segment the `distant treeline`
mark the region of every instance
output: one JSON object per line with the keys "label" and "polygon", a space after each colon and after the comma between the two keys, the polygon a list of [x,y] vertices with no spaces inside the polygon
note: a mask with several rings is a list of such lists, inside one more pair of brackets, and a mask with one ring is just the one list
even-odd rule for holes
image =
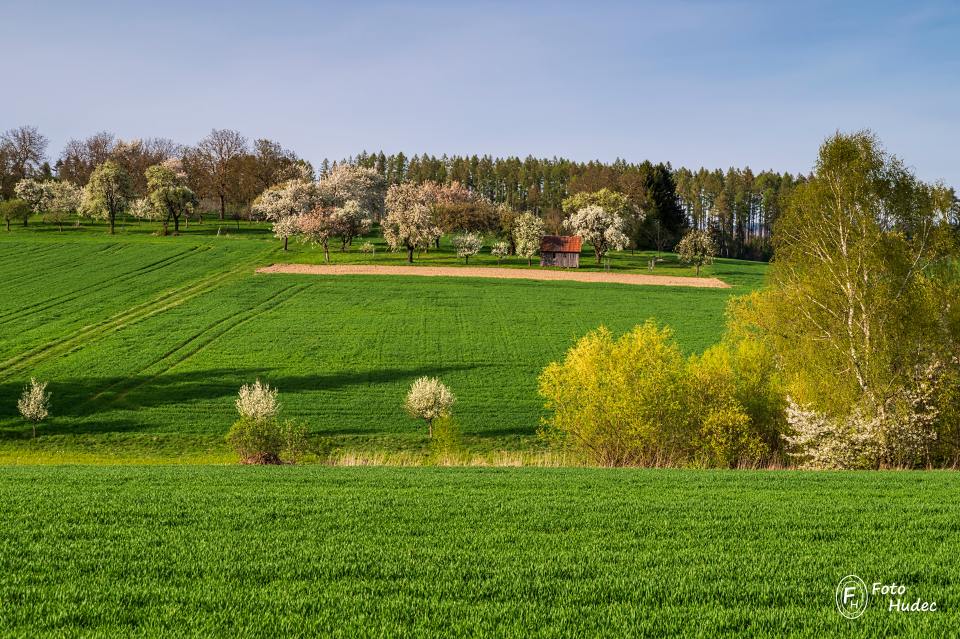
{"label": "distant treeline", "polygon": [[[505,203],[517,209],[535,212],[546,220],[548,228],[557,231],[564,216],[560,204],[569,195],[606,188],[625,194],[646,216],[645,228],[637,243],[639,248],[652,248],[665,243],[670,247],[689,228],[712,231],[722,256],[761,259],[769,258],[771,230],[790,191],[806,177],[768,171],[755,174],[750,168],[721,170],[674,168],[668,163],[630,163],[619,159],[611,163],[595,161],[583,163],[560,158],[551,159],[479,156],[445,156],[363,153],[343,161],[375,169],[391,183],[436,181],[441,183],[460,182],[496,203]],[[318,170],[322,178],[337,163],[324,160]]]}
{"label": "distant treeline", "polygon": [[[562,201],[571,195],[605,188],[624,194],[646,220],[631,240],[636,248],[671,248],[688,229],[709,229],[722,256],[761,259],[769,258],[771,230],[791,190],[806,177],[768,171],[755,174],[748,168],[721,170],[674,168],[668,163],[630,163],[619,159],[611,163],[514,157],[405,155],[364,152],[342,161],[375,169],[390,183],[435,181],[445,185],[457,181],[493,202],[541,215],[549,232],[561,232],[563,218]],[[325,160],[316,168],[275,141],[260,139],[249,141],[235,130],[215,130],[194,145],[181,145],[166,139],[121,140],[107,132],[69,141],[51,166],[47,153],[47,139],[34,127],[23,126],[0,134],[0,198],[12,198],[15,184],[25,178],[66,180],[83,188],[96,166],[111,158],[128,171],[136,197],[146,195],[145,168],[172,159],[178,160],[190,187],[203,202],[201,211],[215,212],[219,217],[249,217],[254,200],[268,187],[291,176],[317,172],[322,179],[337,163]]]}

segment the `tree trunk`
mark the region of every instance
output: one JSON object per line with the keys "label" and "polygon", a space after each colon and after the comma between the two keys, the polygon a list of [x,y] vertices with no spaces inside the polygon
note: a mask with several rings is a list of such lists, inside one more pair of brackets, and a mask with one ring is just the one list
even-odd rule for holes
{"label": "tree trunk", "polygon": [[225,195],[222,193],[220,193],[219,196],[220,203],[219,218],[221,221],[225,219]]}
{"label": "tree trunk", "polygon": [[288,250],[288,236],[285,236],[284,239],[283,246],[283,250],[286,251]]}
{"label": "tree trunk", "polygon": [[108,216],[109,222],[109,234],[113,235],[115,232],[115,213],[111,212]]}
{"label": "tree trunk", "polygon": [[179,230],[179,218],[178,214],[173,216],[174,222],[174,234],[178,236]]}
{"label": "tree trunk", "polygon": [[409,244],[407,248],[408,256],[407,262],[411,264],[413,263],[414,247],[410,245]]}
{"label": "tree trunk", "polygon": [[698,276],[699,278],[701,266],[698,262],[698,264],[696,264],[696,276]]}
{"label": "tree trunk", "polygon": [[329,249],[328,243],[329,242],[325,241],[323,242],[324,254],[325,262],[328,263],[330,262]]}
{"label": "tree trunk", "polygon": [[431,439],[432,439],[432,420],[428,420],[428,434]]}
{"label": "tree trunk", "polygon": [[23,226],[26,227],[28,226],[28,219],[29,215],[25,215],[23,221]]}
{"label": "tree trunk", "polygon": [[61,232],[62,234],[63,225],[62,221],[58,221],[58,226],[59,232]]}

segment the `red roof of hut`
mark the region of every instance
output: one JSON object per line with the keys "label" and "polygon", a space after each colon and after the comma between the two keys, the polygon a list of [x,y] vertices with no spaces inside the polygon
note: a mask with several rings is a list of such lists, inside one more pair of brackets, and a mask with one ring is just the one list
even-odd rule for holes
{"label": "red roof of hut", "polygon": [[582,239],[578,236],[566,236],[546,235],[541,238],[541,243],[540,248],[541,252],[565,252],[580,253],[582,245]]}

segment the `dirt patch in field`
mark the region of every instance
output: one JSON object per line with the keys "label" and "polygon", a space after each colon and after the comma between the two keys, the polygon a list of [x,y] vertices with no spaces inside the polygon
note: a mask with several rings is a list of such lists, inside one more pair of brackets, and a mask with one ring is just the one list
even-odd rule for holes
{"label": "dirt patch in field", "polygon": [[315,275],[388,275],[454,277],[467,277],[592,282],[642,285],[680,286],[706,288],[731,288],[728,284],[716,278],[705,278],[605,272],[572,271],[478,267],[395,266],[350,264],[322,265],[294,264],[275,264],[257,269],[258,273],[304,274]]}

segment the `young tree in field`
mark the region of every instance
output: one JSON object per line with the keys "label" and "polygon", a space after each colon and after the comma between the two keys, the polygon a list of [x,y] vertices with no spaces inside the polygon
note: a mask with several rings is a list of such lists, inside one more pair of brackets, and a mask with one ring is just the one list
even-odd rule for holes
{"label": "young tree in field", "polygon": [[20,413],[23,418],[31,423],[34,438],[36,438],[36,425],[46,419],[49,413],[51,393],[46,392],[47,382],[39,382],[32,377],[29,384],[25,387],[17,405]]}
{"label": "young tree in field", "polygon": [[18,199],[0,201],[0,214],[6,225],[6,230],[10,232],[11,221],[22,219],[30,214],[30,207],[24,200]]}
{"label": "young tree in field", "polygon": [[297,237],[300,233],[300,225],[299,223],[301,216],[286,216],[273,223],[272,228],[274,237],[283,241],[284,250],[287,250],[289,239]]}
{"label": "young tree in field", "polygon": [[337,215],[339,219],[339,234],[341,242],[341,252],[345,251],[349,245],[351,246],[354,239],[370,231],[372,225],[372,221],[366,210],[362,209],[360,203],[354,200],[347,200],[337,210]]}
{"label": "young tree in field", "polygon": [[502,264],[502,259],[510,254],[509,244],[506,242],[495,242],[491,248],[491,255],[497,258],[498,267]]}
{"label": "young tree in field", "polygon": [[295,219],[321,205],[323,201],[317,183],[311,180],[293,179],[271,187],[264,191],[253,203],[252,210],[256,215],[274,223],[274,231],[276,236],[284,241],[284,250],[288,249],[288,241],[292,234],[288,232],[294,228],[289,222],[281,223],[288,218]]}
{"label": "young tree in field", "polygon": [[544,234],[544,222],[534,214],[528,212],[520,215],[514,222],[513,236],[516,248],[516,254],[521,257],[527,259],[529,267],[531,265],[532,259],[539,251],[541,240]]}
{"label": "young tree in field", "polygon": [[676,250],[681,262],[695,266],[698,277],[702,266],[711,264],[716,254],[716,247],[709,232],[701,230],[694,230],[687,233],[677,245]]}
{"label": "young tree in field", "polygon": [[70,182],[62,181],[49,181],[44,184],[47,194],[45,221],[57,224],[62,233],[63,223],[80,208],[82,193],[80,189]]}
{"label": "young tree in field", "polygon": [[382,225],[385,240],[392,250],[406,249],[409,263],[413,263],[413,251],[418,248],[428,248],[434,240],[442,235],[441,229],[435,224],[431,210],[418,186],[408,183],[390,186],[386,199],[387,213]]}
{"label": "young tree in field", "polygon": [[429,436],[433,437],[433,421],[439,417],[448,416],[456,399],[451,390],[438,379],[424,376],[413,382],[405,400],[405,410],[412,417],[422,419],[427,423]]}
{"label": "young tree in field", "polygon": [[597,264],[601,263],[604,256],[611,250],[621,250],[627,246],[629,239],[624,232],[624,220],[620,215],[607,211],[598,205],[588,205],[571,215],[565,222],[565,228],[593,246]]}
{"label": "young tree in field", "polygon": [[163,221],[163,235],[167,234],[170,221],[174,223],[174,234],[178,234],[180,221],[185,216],[190,214],[198,204],[198,199],[194,192],[186,185],[186,176],[180,171],[174,161],[149,167],[145,173],[147,181],[148,197],[150,204],[160,215]]}
{"label": "young tree in field", "polygon": [[475,233],[464,233],[453,237],[452,243],[457,252],[457,256],[465,259],[465,264],[468,264],[471,256],[479,253],[483,246],[483,239],[482,235]]}
{"label": "young tree in field", "polygon": [[128,208],[128,213],[134,218],[139,221],[145,220],[160,221],[163,217],[163,212],[154,207],[149,198],[145,197],[132,200]]}
{"label": "young tree in field", "polygon": [[326,263],[330,263],[329,246],[330,239],[340,234],[342,222],[338,209],[331,207],[318,207],[313,210],[296,218],[299,232],[304,240],[323,247],[324,253],[324,259]]}
{"label": "young tree in field", "polygon": [[777,223],[770,286],[732,308],[736,324],[773,345],[792,401],[791,419],[800,445],[826,448],[800,451],[799,455],[813,459],[831,458],[831,450],[861,449],[860,458],[842,463],[859,467],[910,466],[955,459],[958,453],[960,378],[960,322],[955,300],[960,299],[957,239],[945,218],[952,199],[943,186],[922,183],[899,159],[887,153],[872,132],[832,135],[821,147],[813,178],[797,187]]}
{"label": "young tree in field", "polygon": [[195,160],[197,166],[201,167],[202,178],[219,201],[219,220],[225,220],[226,203],[232,194],[231,190],[234,180],[238,160],[247,153],[247,139],[237,131],[225,129],[213,129],[209,135],[198,143],[189,155]]}
{"label": "young tree in field", "polygon": [[29,213],[23,217],[23,226],[27,226],[30,211],[38,216],[46,213],[49,200],[49,192],[42,181],[31,178],[27,178],[19,181],[15,187],[15,193],[17,197],[27,203],[29,207]]}
{"label": "young tree in field", "polygon": [[91,175],[90,179],[83,193],[83,207],[91,216],[109,220],[110,234],[114,234],[117,215],[125,210],[132,196],[130,178],[126,171],[115,161],[109,160],[96,168]]}

